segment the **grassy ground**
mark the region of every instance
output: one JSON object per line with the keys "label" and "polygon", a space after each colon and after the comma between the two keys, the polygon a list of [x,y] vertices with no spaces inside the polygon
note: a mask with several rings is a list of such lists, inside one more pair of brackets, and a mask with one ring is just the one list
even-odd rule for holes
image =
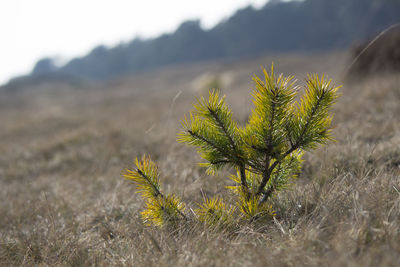
{"label": "grassy ground", "polygon": [[226,193],[224,188],[229,182],[224,173],[216,177],[209,177],[196,164],[200,160],[195,151],[175,143],[180,120],[191,107],[195,95],[202,91],[194,85],[204,73],[218,73],[224,77],[229,76],[231,85],[223,90],[236,118],[244,123],[251,108],[251,73],[260,73],[260,65],[269,66],[273,59],[279,72],[296,75],[304,85],[305,72],[325,73],[339,82],[346,63],[344,53],[313,55],[287,55],[221,63],[213,62],[161,70],[104,84],[91,85],[43,84],[11,92],[0,92],[0,265],[27,265],[50,266],[58,265],[221,266],[400,266],[400,78],[394,74],[343,85],[342,96],[335,107],[334,135],[337,141],[306,156],[303,170],[295,185],[290,190],[280,193],[274,201],[274,207],[277,213],[275,220],[241,227],[232,232],[212,231],[199,224],[187,224],[175,229],[158,229],[143,226],[140,217],[142,203],[132,184],[121,177],[122,170],[130,166],[134,158],[147,152],[158,162],[166,191],[178,193],[192,208],[201,198],[201,190],[208,195]]}

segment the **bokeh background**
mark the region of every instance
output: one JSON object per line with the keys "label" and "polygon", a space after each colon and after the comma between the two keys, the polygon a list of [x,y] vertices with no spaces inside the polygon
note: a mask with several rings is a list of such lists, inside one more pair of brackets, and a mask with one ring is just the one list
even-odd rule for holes
{"label": "bokeh background", "polygon": [[[42,1],[1,1],[0,25],[2,36],[0,51],[0,265],[77,266],[86,265],[171,266],[399,266],[400,255],[400,0],[208,1]],[[341,96],[334,108],[333,134],[336,141],[305,156],[304,168],[291,188],[279,194],[272,203],[277,215],[273,221],[246,225],[233,233],[213,231],[201,225],[187,225],[177,229],[158,229],[144,226],[140,217],[143,202],[134,192],[134,186],[120,176],[126,168],[131,168],[134,158],[148,153],[158,163],[164,190],[178,195],[193,208],[204,196],[227,195],[229,168],[214,177],[207,176],[204,169],[197,165],[201,160],[194,150],[176,143],[176,134],[180,129],[180,121],[198,97],[207,96],[209,89],[216,88],[224,94],[236,120],[244,126],[252,108],[252,76],[261,74],[262,65],[269,69],[273,61],[277,72],[295,76],[302,92],[308,73],[324,74],[341,87]]]}

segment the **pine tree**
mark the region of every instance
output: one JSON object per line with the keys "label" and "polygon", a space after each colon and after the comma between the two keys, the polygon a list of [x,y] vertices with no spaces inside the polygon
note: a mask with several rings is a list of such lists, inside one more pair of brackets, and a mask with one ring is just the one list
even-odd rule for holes
{"label": "pine tree", "polygon": [[[271,205],[267,202],[277,192],[287,187],[300,171],[304,152],[309,151],[332,140],[330,127],[332,119],[329,111],[338,96],[337,89],[330,80],[309,74],[304,94],[299,103],[295,100],[298,90],[293,77],[275,76],[273,66],[269,74],[264,68],[264,81],[254,75],[255,88],[253,95],[254,108],[247,124],[243,127],[239,127],[225,101],[225,97],[220,97],[219,92],[215,90],[210,91],[209,98],[200,98],[188,118],[186,116],[182,122],[183,130],[178,135],[178,141],[196,147],[205,162],[200,164],[207,168],[208,174],[212,175],[225,166],[236,170],[235,174],[230,177],[235,185],[227,187],[236,195],[237,203],[232,207],[228,207],[221,198],[204,198],[204,202],[195,211],[199,220],[208,224],[227,223],[239,211],[243,217],[252,220],[261,216],[274,214]],[[174,195],[165,196],[161,194],[157,168],[150,158],[144,157],[141,161],[136,160],[136,170],[126,172],[125,177],[134,181],[147,204],[147,208],[142,214],[145,221],[160,225],[187,217],[184,213],[184,204]]]}

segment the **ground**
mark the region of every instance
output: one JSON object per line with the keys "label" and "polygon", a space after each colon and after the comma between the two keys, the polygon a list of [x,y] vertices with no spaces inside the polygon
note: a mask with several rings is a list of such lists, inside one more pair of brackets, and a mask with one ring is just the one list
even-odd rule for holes
{"label": "ground", "polygon": [[[348,83],[343,80],[348,61],[346,52],[331,53],[266,56],[257,58],[177,66],[123,78],[103,84],[47,83],[0,93],[0,265],[27,265],[50,266],[60,265],[215,266],[400,266],[400,115],[400,77],[395,75],[382,75]],[[269,67],[273,61],[278,72],[296,76],[302,85],[308,72],[324,73],[343,86],[335,111],[333,135],[337,141],[306,155],[302,172],[293,186],[276,197],[272,203],[277,214],[275,219],[242,226],[232,231],[220,231],[209,229],[200,224],[188,223],[175,228],[160,229],[143,225],[140,215],[143,204],[130,182],[122,178],[123,170],[131,167],[135,157],[148,153],[158,164],[161,172],[164,189],[180,196],[193,208],[203,195],[225,195],[229,170],[210,178],[197,163],[201,160],[194,150],[176,143],[176,134],[180,129],[180,121],[189,110],[197,95],[204,93],[196,89],[199,78],[211,73],[230,77],[229,87],[222,84],[222,90],[237,120],[244,124],[251,109],[251,74],[261,74],[261,66]]]}

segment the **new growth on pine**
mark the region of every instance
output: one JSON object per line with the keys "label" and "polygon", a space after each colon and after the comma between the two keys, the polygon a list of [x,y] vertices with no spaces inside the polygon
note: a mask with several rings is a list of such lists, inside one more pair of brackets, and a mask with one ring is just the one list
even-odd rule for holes
{"label": "new growth on pine", "polygon": [[213,175],[225,166],[235,171],[229,178],[234,184],[226,188],[236,196],[236,203],[227,203],[221,198],[204,196],[204,202],[194,209],[195,216],[185,215],[185,204],[175,195],[166,195],[161,191],[157,166],[149,157],[144,156],[140,161],[136,159],[136,166],[124,174],[125,178],[133,181],[146,204],[146,208],[142,213],[144,223],[160,226],[184,220],[198,220],[209,225],[227,225],[237,218],[250,221],[263,217],[275,216],[269,200],[278,192],[288,187],[290,183],[300,172],[304,152],[312,150],[332,140],[331,133],[332,116],[330,110],[338,96],[338,88],[331,81],[317,75],[309,75],[304,94],[299,102],[295,100],[299,90],[293,76],[286,77],[282,75],[276,76],[272,65],[270,73],[263,69],[264,79],[254,76],[255,89],[252,94],[254,106],[247,124],[242,127],[233,119],[232,112],[225,102],[225,96],[221,96],[217,90],[211,90],[208,99],[201,97],[188,117],[184,118],[182,122],[183,129],[178,135],[178,141],[195,147],[205,161],[200,165],[207,168],[207,174]]}

